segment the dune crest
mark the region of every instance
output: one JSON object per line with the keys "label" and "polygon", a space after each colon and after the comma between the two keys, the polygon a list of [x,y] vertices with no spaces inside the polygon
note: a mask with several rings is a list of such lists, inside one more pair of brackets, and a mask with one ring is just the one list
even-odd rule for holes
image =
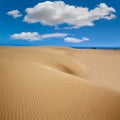
{"label": "dune crest", "polygon": [[[104,68],[101,64],[105,62],[110,58],[115,61],[119,60],[120,58],[118,55],[120,52],[116,53],[109,51],[106,57],[106,51],[77,50],[69,48],[59,47],[1,47],[0,50],[0,120],[120,120],[120,114],[119,116],[120,106],[120,93],[119,91],[120,87],[119,80],[120,76],[116,73],[111,74],[110,68],[114,68],[117,64],[119,66],[119,62],[112,64],[111,59],[108,63],[109,68]],[[113,78],[115,74],[119,79],[114,81],[110,79],[110,83],[107,83],[109,77]],[[103,72],[106,74],[103,82]],[[117,73],[120,68],[119,67],[116,70]],[[100,65],[99,65],[97,60],[99,60]],[[100,58],[102,59],[97,59],[96,57]],[[108,69],[107,73],[105,71]]]}

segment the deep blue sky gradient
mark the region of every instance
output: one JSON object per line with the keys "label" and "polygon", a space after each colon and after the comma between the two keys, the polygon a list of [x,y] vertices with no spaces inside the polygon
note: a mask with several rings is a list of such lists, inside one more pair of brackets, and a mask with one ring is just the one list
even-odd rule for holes
{"label": "deep blue sky gradient", "polygon": [[[25,11],[26,8],[35,6],[37,4],[40,2],[44,2],[46,0],[0,0],[0,45],[18,45],[16,46],[25,45],[48,45],[67,46],[88,47],[86,46],[94,47],[92,46],[99,47],[97,46],[104,47],[120,47],[120,0],[63,0],[66,4],[78,6],[89,7],[87,8],[91,9],[95,8],[98,4],[102,3],[106,3],[107,5],[112,7],[115,8],[116,12],[115,14],[117,17],[118,18],[108,21],[110,20],[102,20],[96,21],[94,26],[92,27],[84,27],[77,29],[64,30],[66,29],[55,30],[54,27],[46,26],[41,25],[43,24],[37,23],[33,24],[29,24],[25,22],[23,22],[23,17],[20,18],[14,19],[10,16],[7,15],[6,12],[17,9],[23,14],[23,16],[26,14]],[[62,38],[60,39],[57,38],[53,39],[46,39],[42,41],[33,41],[33,42],[22,40],[11,40],[9,36],[15,33],[19,33],[23,32],[37,32],[41,34],[54,33],[56,32],[61,33],[66,33],[73,34],[75,38],[81,38],[85,36],[86,37],[90,38],[90,40],[89,42],[77,43],[66,43]],[[53,1],[55,0],[50,0]]]}

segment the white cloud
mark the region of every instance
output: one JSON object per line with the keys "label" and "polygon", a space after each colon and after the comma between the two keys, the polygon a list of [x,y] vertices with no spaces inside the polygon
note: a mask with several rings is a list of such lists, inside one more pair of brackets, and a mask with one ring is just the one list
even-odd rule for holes
{"label": "white cloud", "polygon": [[23,32],[19,34],[15,34],[11,35],[11,39],[15,39],[28,40],[32,41],[33,40],[40,40],[41,39],[40,35],[36,32]]}
{"label": "white cloud", "polygon": [[22,16],[23,15],[19,12],[21,11],[15,10],[13,10],[6,13],[14,18],[17,18]]}
{"label": "white cloud", "polygon": [[20,32],[22,33],[18,33],[11,35],[10,34],[11,39],[16,40],[23,40],[34,41],[47,39],[52,38],[64,38],[65,43],[66,42],[73,43],[80,43],[83,42],[91,40],[90,39],[86,37],[81,38],[83,39],[79,39],[72,37],[66,37],[70,34],[64,33],[57,33],[45,34],[41,35],[37,32]]}
{"label": "white cloud", "polygon": [[81,39],[79,39],[71,37],[68,37],[64,39],[65,42],[74,43],[79,43],[87,41],[91,40],[90,39],[86,37],[84,37]]}
{"label": "white cloud", "polygon": [[45,34],[41,35],[37,32],[22,32],[22,33],[10,35],[11,39],[13,39],[18,40],[16,39],[20,40],[19,39],[23,40],[27,40],[32,41],[41,40],[51,38],[63,38],[67,36],[69,34],[63,33],[57,33]]}
{"label": "white cloud", "polygon": [[86,37],[83,37],[82,40],[85,41],[89,41],[90,39]]}
{"label": "white cloud", "polygon": [[61,24],[67,24],[69,29],[69,27],[75,28],[79,28],[85,26],[92,26],[94,25],[94,21],[101,19],[105,19],[110,20],[116,17],[114,14],[115,13],[115,9],[113,7],[109,7],[104,3],[100,3],[98,6],[91,10],[88,9],[90,8],[84,7],[78,7],[71,5],[66,4],[62,1],[57,1],[53,2],[49,1],[45,1],[38,4],[32,8],[27,8],[26,11],[27,14],[26,15],[24,18],[24,21],[30,23],[40,23],[44,25],[55,26],[57,26]]}
{"label": "white cloud", "polygon": [[42,37],[42,39],[53,38],[60,38],[58,37],[63,38],[65,37],[69,34],[63,33],[54,33],[50,34],[44,34],[40,37]]}

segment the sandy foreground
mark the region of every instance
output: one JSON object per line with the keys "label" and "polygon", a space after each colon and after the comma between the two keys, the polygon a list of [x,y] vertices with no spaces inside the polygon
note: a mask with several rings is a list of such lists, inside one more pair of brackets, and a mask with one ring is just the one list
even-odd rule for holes
{"label": "sandy foreground", "polygon": [[0,120],[120,120],[120,50],[82,50],[60,47],[0,47]]}

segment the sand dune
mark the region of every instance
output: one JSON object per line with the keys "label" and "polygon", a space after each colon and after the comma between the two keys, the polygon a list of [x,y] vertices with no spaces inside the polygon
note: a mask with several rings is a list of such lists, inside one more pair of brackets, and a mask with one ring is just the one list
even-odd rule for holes
{"label": "sand dune", "polygon": [[58,47],[0,47],[0,120],[120,120],[120,73],[119,75],[120,67],[120,51],[88,50],[80,50],[68,48]]}

